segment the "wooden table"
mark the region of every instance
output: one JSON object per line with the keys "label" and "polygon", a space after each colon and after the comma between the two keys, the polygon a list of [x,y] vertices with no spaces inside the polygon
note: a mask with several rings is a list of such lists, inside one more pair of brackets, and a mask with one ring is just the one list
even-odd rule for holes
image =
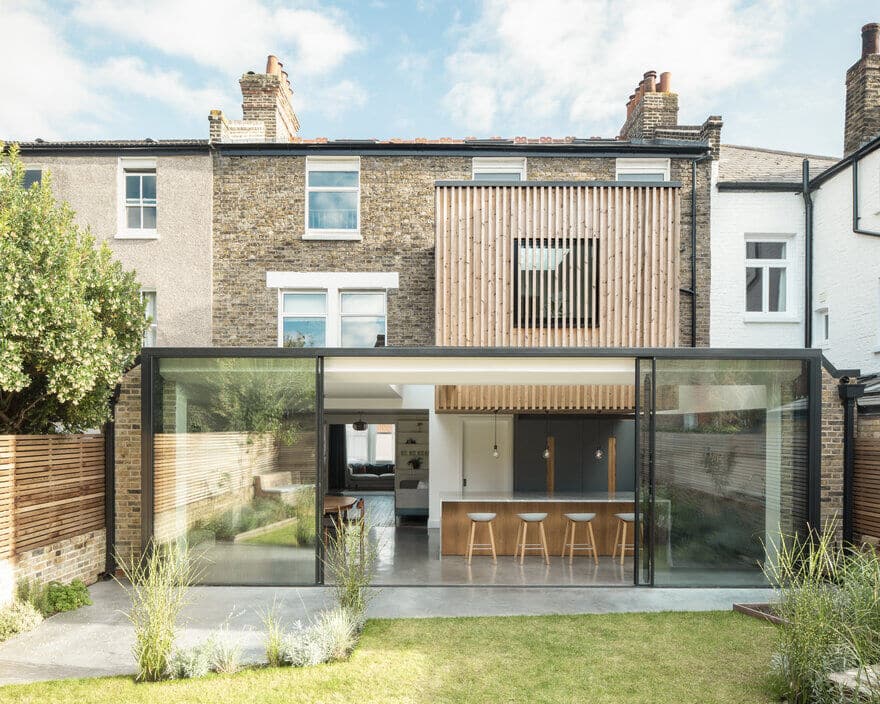
{"label": "wooden table", "polygon": [[351,496],[324,496],[324,514],[339,514],[354,507],[359,500],[359,497]]}

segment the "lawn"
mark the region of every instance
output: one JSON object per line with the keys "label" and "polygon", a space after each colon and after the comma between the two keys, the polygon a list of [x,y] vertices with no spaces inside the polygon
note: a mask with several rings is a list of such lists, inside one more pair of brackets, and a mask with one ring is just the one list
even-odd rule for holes
{"label": "lawn", "polygon": [[706,613],[619,614],[588,616],[370,620],[359,646],[349,661],[303,669],[256,669],[233,676],[212,676],[205,679],[140,685],[125,678],[77,680],[0,688],[0,701],[33,703],[140,702],[225,704],[242,702],[401,703],[457,702],[486,704],[497,702],[562,702],[679,704],[684,702],[749,704],[772,701],[764,690],[774,626],[731,612]]}
{"label": "lawn", "polygon": [[299,547],[299,540],[297,536],[296,523],[290,523],[281,527],[256,536],[244,539],[241,542],[249,544],[274,545]]}

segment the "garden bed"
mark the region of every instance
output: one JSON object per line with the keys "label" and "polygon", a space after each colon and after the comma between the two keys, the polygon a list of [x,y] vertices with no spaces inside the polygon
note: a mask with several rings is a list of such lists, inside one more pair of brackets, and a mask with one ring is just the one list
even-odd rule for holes
{"label": "garden bed", "polygon": [[236,535],[233,540],[234,543],[249,542],[253,539],[278,531],[285,528],[294,526],[297,522],[299,518],[293,517],[279,521],[242,532]]}

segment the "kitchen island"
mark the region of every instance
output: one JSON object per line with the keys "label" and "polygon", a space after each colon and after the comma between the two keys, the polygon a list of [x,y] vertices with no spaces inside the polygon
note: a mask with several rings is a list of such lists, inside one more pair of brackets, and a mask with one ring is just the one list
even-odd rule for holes
{"label": "kitchen island", "polygon": [[[548,516],[544,523],[550,555],[559,555],[562,551],[566,522],[565,513],[596,513],[593,525],[599,555],[612,555],[617,521],[613,514],[634,512],[634,492],[598,492],[575,495],[511,493],[480,493],[464,491],[441,495],[441,555],[465,555],[470,527],[469,512],[497,513],[494,525],[497,555],[514,555],[519,520],[516,514],[530,512],[546,512]],[[579,532],[576,542],[586,542],[586,535]],[[633,542],[631,533],[627,542]],[[478,536],[478,542],[486,542]]]}

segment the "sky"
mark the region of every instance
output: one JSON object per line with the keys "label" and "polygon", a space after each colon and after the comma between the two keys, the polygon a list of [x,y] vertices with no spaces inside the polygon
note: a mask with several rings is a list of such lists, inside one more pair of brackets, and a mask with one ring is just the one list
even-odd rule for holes
{"label": "sky", "polygon": [[860,57],[860,26],[880,19],[877,0],[758,0],[485,0],[472,2],[367,0],[347,2],[252,0],[152,0],[143,3],[112,0],[0,0],[0,139],[207,138],[209,110],[219,108],[230,118],[241,118],[238,78],[248,70],[264,72],[267,54],[276,53],[290,77],[302,136],[338,138],[541,136],[615,137],[622,125],[626,100],[646,70],[671,71],[673,90],[679,94],[680,124],[699,124],[710,114],[723,116],[722,142],[834,156],[842,153],[845,70]]}

